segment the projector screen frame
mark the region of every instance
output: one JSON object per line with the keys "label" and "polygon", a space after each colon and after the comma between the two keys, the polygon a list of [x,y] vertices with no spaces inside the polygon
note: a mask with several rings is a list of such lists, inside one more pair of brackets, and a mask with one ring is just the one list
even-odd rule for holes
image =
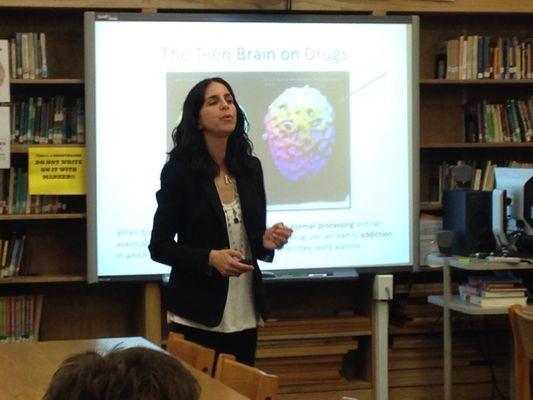
{"label": "projector screen frame", "polygon": [[[97,232],[96,221],[97,205],[96,157],[97,139],[95,134],[96,128],[96,71],[94,46],[95,34],[95,22],[100,21],[183,21],[235,22],[285,22],[296,23],[300,22],[327,23],[362,23],[411,24],[411,52],[408,56],[411,60],[409,73],[411,84],[410,90],[411,106],[409,114],[409,123],[411,134],[408,139],[411,174],[409,181],[412,197],[410,206],[411,220],[410,236],[412,267],[407,264],[356,266],[358,272],[377,273],[394,270],[418,269],[419,261],[419,175],[420,171],[419,150],[419,72],[418,68],[419,40],[419,21],[417,16],[391,16],[377,17],[346,13],[340,14],[333,12],[268,12],[259,14],[244,12],[237,13],[216,11],[208,12],[158,13],[154,14],[140,13],[116,13],[86,12],[84,16],[85,32],[84,38],[85,58],[85,108],[87,137],[86,142],[88,158],[87,163],[87,278],[89,283],[113,281],[160,281],[166,274],[106,276],[97,274]],[[303,268],[296,271],[309,273],[301,279],[317,278],[321,279],[323,268]],[[280,275],[289,276],[284,270],[278,270]],[[294,274],[296,279],[303,274]],[[351,267],[341,267],[346,270]],[[329,276],[322,277],[328,280]]]}

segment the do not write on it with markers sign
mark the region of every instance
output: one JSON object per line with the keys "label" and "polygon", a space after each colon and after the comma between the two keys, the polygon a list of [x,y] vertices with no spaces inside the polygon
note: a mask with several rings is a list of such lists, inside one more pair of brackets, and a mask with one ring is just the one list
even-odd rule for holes
{"label": "do not write on it with markers sign", "polygon": [[82,195],[86,194],[85,176],[85,148],[81,147],[59,147],[45,148],[31,147],[29,150],[28,164],[29,178],[29,194],[34,195]]}

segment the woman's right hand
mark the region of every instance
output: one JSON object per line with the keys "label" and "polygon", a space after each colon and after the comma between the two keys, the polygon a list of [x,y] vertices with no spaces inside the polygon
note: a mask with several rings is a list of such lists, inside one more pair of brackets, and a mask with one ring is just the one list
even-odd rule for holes
{"label": "woman's right hand", "polygon": [[254,267],[253,265],[244,264],[238,261],[244,259],[243,253],[234,249],[223,249],[221,250],[211,250],[209,254],[209,265],[216,269],[223,277],[230,277],[232,276],[237,277],[246,272],[253,271]]}

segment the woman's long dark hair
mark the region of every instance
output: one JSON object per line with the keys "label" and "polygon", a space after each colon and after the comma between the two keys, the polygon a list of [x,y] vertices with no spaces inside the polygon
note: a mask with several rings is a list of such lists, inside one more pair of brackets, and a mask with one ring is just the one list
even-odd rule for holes
{"label": "woman's long dark hair", "polygon": [[184,102],[181,120],[172,133],[174,147],[169,153],[170,160],[178,158],[186,160],[194,173],[205,177],[214,178],[219,172],[219,168],[208,152],[203,133],[199,126],[199,115],[201,107],[204,103],[207,86],[213,82],[221,83],[226,87],[232,96],[236,107],[237,120],[235,129],[228,139],[226,153],[224,161],[230,173],[236,176],[246,172],[249,168],[250,157],[252,153],[252,144],[247,135],[249,125],[245,115],[237,102],[232,88],[226,81],[218,77],[203,79],[191,89]]}

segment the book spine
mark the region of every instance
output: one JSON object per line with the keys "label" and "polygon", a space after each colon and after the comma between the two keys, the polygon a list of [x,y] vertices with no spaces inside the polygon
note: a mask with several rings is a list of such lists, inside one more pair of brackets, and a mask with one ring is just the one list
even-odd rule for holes
{"label": "book spine", "polygon": [[18,32],[15,34],[16,54],[16,77],[19,78],[23,78],[22,55],[22,33]]}
{"label": "book spine", "polygon": [[28,35],[26,32],[22,32],[24,33],[21,33],[22,55],[22,78],[24,79],[28,79],[30,78],[29,69],[29,52]]}
{"label": "book spine", "polygon": [[484,75],[485,66],[484,65],[484,47],[485,37],[482,35],[478,35],[477,37],[476,52],[476,78],[479,79],[483,79]]}
{"label": "book spine", "polygon": [[16,47],[16,39],[12,37],[9,41],[10,57],[10,75],[11,79],[16,79],[17,77],[17,68]]}
{"label": "book spine", "polygon": [[38,33],[34,32],[32,32],[33,42],[34,59],[35,65],[35,74],[36,78],[42,78],[42,73],[41,69],[42,63],[40,51],[40,45],[39,40]]}
{"label": "book spine", "polygon": [[35,60],[35,54],[34,47],[35,49],[34,41],[34,37],[32,32],[28,32],[27,35],[28,57],[28,71],[29,79],[35,79],[36,77]]}
{"label": "book spine", "polygon": [[47,63],[46,46],[46,37],[45,33],[41,32],[39,35],[40,52],[41,64],[41,74],[42,78],[48,78],[48,67]]}

